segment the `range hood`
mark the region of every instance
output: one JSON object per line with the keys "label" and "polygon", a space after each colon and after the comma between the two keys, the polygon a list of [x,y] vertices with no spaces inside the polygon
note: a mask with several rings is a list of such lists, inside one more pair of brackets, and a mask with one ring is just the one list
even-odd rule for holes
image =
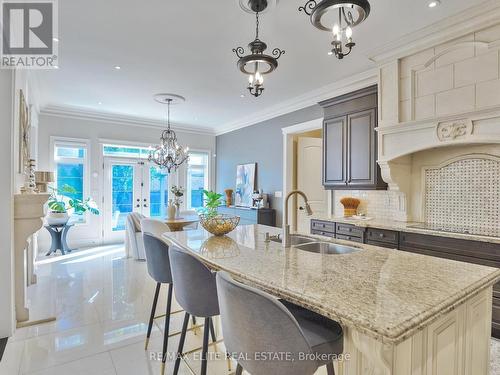
{"label": "range hood", "polygon": [[[443,222],[458,212],[472,223],[483,223],[491,227],[499,225],[500,210],[494,202],[499,197],[500,183],[500,25],[497,18],[495,24],[470,33],[423,50],[414,49],[406,54],[395,54],[379,63],[379,96],[378,163],[381,168],[382,177],[392,191],[403,193],[400,210],[407,213],[407,221],[416,221],[454,225],[460,218]],[[467,204],[470,192],[477,195],[470,200],[480,205],[484,213]],[[443,212],[441,218],[438,211],[430,212],[427,206],[430,202],[434,202],[433,210],[440,206]],[[451,206],[440,205],[440,199],[446,200]],[[466,202],[461,206],[453,206],[454,201]],[[484,200],[479,196],[482,191],[489,195]],[[470,189],[454,189],[463,185]]]}

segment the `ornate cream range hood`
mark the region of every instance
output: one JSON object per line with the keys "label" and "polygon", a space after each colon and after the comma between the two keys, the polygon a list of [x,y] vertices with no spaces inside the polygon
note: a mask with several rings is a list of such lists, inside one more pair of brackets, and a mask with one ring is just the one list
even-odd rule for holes
{"label": "ornate cream range hood", "polygon": [[445,119],[436,119],[378,128],[379,150],[379,157],[378,162],[381,167],[384,180],[388,183],[391,189],[406,191],[405,187],[408,182],[408,177],[404,170],[405,157],[420,151],[447,146],[462,146],[482,144],[500,144],[500,109],[490,111],[480,111],[461,116]]}
{"label": "ornate cream range hood", "polygon": [[[411,221],[426,221],[427,215],[425,202],[430,170],[440,170],[447,174],[454,168],[457,184],[461,179],[461,163],[468,163],[472,160],[489,160],[495,167],[500,164],[500,6],[498,2],[476,12],[460,14],[424,30],[417,41],[401,41],[400,46],[370,57],[377,63],[379,72],[379,93],[378,160],[384,181],[388,182],[390,190],[400,192],[399,210]],[[490,173],[487,168],[477,172],[485,176]],[[474,173],[473,169],[468,168],[468,178]],[[438,178],[434,184],[434,190],[439,184]],[[496,181],[496,173],[491,181]]]}

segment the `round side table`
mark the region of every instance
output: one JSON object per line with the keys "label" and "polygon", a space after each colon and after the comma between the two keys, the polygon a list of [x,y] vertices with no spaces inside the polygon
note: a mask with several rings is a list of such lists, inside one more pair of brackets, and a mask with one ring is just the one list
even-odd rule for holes
{"label": "round side table", "polygon": [[66,240],[67,234],[69,230],[74,224],[60,224],[56,225],[46,225],[44,226],[51,235],[51,246],[49,250],[46,254],[47,257],[58,250],[60,250],[63,256],[66,252],[70,252],[73,250],[68,247]]}

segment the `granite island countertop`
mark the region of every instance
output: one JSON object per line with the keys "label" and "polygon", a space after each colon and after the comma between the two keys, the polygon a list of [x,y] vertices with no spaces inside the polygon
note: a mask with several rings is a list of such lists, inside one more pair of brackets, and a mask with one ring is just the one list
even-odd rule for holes
{"label": "granite island countertop", "polygon": [[329,241],[359,248],[357,252],[339,255],[316,254],[295,248],[283,249],[280,243],[265,241],[265,233],[278,234],[281,229],[260,225],[246,225],[238,227],[226,237],[214,237],[204,230],[198,230],[164,233],[164,237],[169,243],[192,253],[213,269],[227,271],[240,281],[267,291],[272,294],[310,309],[386,343],[397,344],[431,322],[486,288],[491,286],[500,279],[500,269],[377,247],[338,240]]}

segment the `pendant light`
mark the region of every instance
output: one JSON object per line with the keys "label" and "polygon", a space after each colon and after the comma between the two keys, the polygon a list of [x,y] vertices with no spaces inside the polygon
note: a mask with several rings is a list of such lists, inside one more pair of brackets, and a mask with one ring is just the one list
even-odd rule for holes
{"label": "pendant light", "polygon": [[151,149],[148,160],[161,168],[165,168],[167,172],[176,171],[183,163],[187,161],[189,157],[188,153],[189,149],[188,147],[183,147],[178,144],[176,133],[171,129],[170,118],[170,109],[171,105],[186,101],[185,98],[179,95],[171,94],[158,94],[154,96],[155,101],[167,105],[167,129],[163,131],[160,140],[160,144]]}
{"label": "pendant light", "polygon": [[248,48],[251,54],[244,55],[245,51],[243,47],[234,48],[233,51],[239,59],[237,65],[241,72],[248,75],[248,84],[247,88],[252,96],[258,97],[264,92],[264,75],[269,74],[278,68],[278,60],[285,51],[278,48],[273,49],[272,56],[264,53],[267,48],[267,44],[259,39],[259,14],[267,8],[267,0],[249,0],[249,8],[256,14],[256,36],[254,40],[248,44]]}
{"label": "pendant light", "polygon": [[[320,30],[332,32],[333,35],[332,48],[328,55],[335,55],[338,59],[342,59],[351,53],[353,47],[356,45],[353,40],[353,28],[363,22],[369,16],[370,10],[370,3],[366,0],[323,0],[319,1],[313,0],[308,0],[304,6],[299,7],[299,11],[302,11],[310,16],[311,23]],[[333,16],[333,20],[331,20],[331,25],[326,22],[327,14]]]}

